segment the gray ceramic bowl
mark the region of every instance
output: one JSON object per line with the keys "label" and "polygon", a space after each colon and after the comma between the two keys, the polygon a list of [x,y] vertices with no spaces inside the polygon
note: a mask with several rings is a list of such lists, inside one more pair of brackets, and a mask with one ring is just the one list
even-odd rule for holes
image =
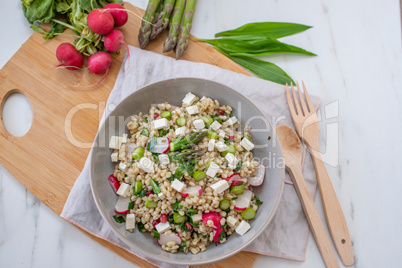
{"label": "gray ceramic bowl", "polygon": [[[169,263],[179,265],[198,265],[217,261],[228,257],[240,251],[249,244],[262,232],[272,219],[279,202],[282,193],[284,178],[284,168],[272,167],[266,169],[265,181],[262,186],[254,187],[254,191],[264,203],[257,212],[256,218],[251,221],[251,229],[243,236],[233,234],[227,242],[218,246],[210,245],[205,252],[194,255],[190,253],[181,253],[172,254],[162,250],[150,233],[141,233],[137,229],[132,233],[125,230],[125,225],[116,223],[112,217],[115,213],[114,206],[118,198],[107,181],[108,176],[113,173],[114,166],[110,159],[111,150],[107,146],[110,136],[129,133],[127,128],[120,126],[116,123],[124,118],[126,124],[131,116],[140,112],[147,113],[151,105],[166,102],[180,107],[181,101],[188,92],[192,92],[200,97],[205,96],[218,100],[221,105],[231,105],[234,109],[233,114],[237,116],[236,106],[240,102],[242,106],[241,123],[243,129],[245,121],[253,116],[263,116],[259,109],[246,98],[230,88],[212,81],[190,78],[180,78],[162,81],[146,86],[130,95],[118,105],[105,121],[97,136],[94,145],[106,144],[106,146],[93,146],[91,173],[91,185],[94,198],[100,212],[113,231],[134,251],[145,257],[161,263]],[[260,158],[271,155],[278,157],[283,157],[280,146],[270,146],[276,137],[271,127],[270,133],[264,132],[252,133],[254,144],[268,144],[266,148],[254,149],[254,156]],[[253,120],[249,124],[253,129],[266,129],[265,122],[261,120]],[[266,140],[269,136],[273,137],[270,141]]]}

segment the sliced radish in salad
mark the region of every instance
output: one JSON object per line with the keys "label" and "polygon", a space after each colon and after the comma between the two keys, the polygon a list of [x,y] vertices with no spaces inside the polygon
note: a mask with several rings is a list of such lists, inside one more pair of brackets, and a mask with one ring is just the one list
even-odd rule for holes
{"label": "sliced radish in salad", "polygon": [[170,142],[169,138],[165,137],[157,137],[159,138],[154,137],[154,138],[148,140],[147,145],[148,150],[152,152],[153,153],[167,153],[169,150],[170,146]]}
{"label": "sliced radish in salad", "polygon": [[134,143],[127,143],[126,148],[127,146],[127,155],[131,155],[133,152],[138,146]]}
{"label": "sliced radish in salad", "polygon": [[235,173],[229,177],[225,178],[221,178],[227,181],[229,185],[235,180],[241,180],[242,178],[239,173]]}
{"label": "sliced radish in salad", "polygon": [[130,198],[128,197],[124,197],[120,196],[115,206],[115,210],[116,212],[121,214],[125,214],[129,212],[128,206],[130,201]]}
{"label": "sliced radish in salad", "polygon": [[231,186],[236,186],[244,184],[247,182],[247,178],[239,178],[241,179],[236,179],[232,181]]}
{"label": "sliced radish in salad", "polygon": [[215,243],[219,243],[220,241],[219,236],[220,238],[221,233],[225,230],[224,229],[221,225],[221,227],[217,229],[213,229],[213,235],[214,233],[213,240]]}
{"label": "sliced radish in salad", "polygon": [[260,164],[257,169],[256,174],[257,175],[253,177],[249,177],[248,180],[249,184],[253,186],[261,186],[264,181],[265,175],[265,171],[266,167],[264,165]]}
{"label": "sliced radish in salad", "polygon": [[253,195],[253,193],[249,190],[244,190],[243,194],[236,196],[239,197],[235,200],[235,204],[234,208],[237,210],[241,211],[246,209],[249,207],[251,199]]}
{"label": "sliced radish in salad", "polygon": [[117,192],[120,186],[120,183],[116,177],[112,174],[108,177],[108,180],[111,186],[112,187],[116,194],[117,196]]}
{"label": "sliced radish in salad", "polygon": [[232,131],[228,134],[225,135],[227,136],[229,140],[233,140],[235,135],[234,136],[234,132]]}
{"label": "sliced radish in salad", "polygon": [[172,232],[172,233],[168,235],[164,234],[165,233],[160,234],[160,239],[158,239],[158,244],[162,246],[165,245],[166,247],[167,243],[168,243],[172,241],[179,245],[182,243],[182,239],[180,237],[177,233]]}
{"label": "sliced radish in salad", "polygon": [[213,229],[217,229],[221,227],[221,223],[220,222],[222,218],[220,214],[216,212],[208,212],[210,213],[205,213],[202,215],[202,219],[204,223],[204,224],[208,226],[208,221],[211,220],[212,220],[214,224]]}
{"label": "sliced radish in salad", "polygon": [[202,187],[198,185],[199,186],[187,187],[185,192],[180,192],[181,196],[186,197],[201,196],[202,194]]}

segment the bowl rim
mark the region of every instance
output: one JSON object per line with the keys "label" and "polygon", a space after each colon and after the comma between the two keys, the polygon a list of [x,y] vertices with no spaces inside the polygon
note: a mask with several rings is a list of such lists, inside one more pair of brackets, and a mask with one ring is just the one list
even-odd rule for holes
{"label": "bowl rim", "polygon": [[[112,225],[110,220],[100,206],[97,193],[95,193],[93,185],[94,175],[94,158],[93,149],[97,139],[99,138],[99,130],[104,128],[108,117],[114,112],[112,111],[103,121],[99,128],[91,149],[90,182],[91,192],[98,210],[102,217],[111,229],[125,245],[129,247],[129,250],[133,251],[135,254],[139,254],[142,258],[148,261],[154,261],[179,265],[201,265],[216,262],[225,259],[234,255],[241,251],[259,236],[266,228],[272,220],[278,208],[283,193],[285,177],[285,168],[282,169],[281,180],[281,185],[278,197],[274,206],[274,209],[258,232],[236,250],[229,252],[218,257],[202,261],[195,261],[190,263],[185,261],[169,260],[164,259],[160,261],[156,260],[150,253],[142,250],[141,247],[138,247],[130,241],[118,231],[118,229]],[[158,81],[145,85],[132,93],[120,101],[116,106],[116,108],[129,98],[141,91],[147,90],[145,89],[156,84],[163,83],[167,81],[187,80],[189,79],[193,80],[208,81],[223,86],[244,98],[260,112],[268,123],[272,131],[274,139],[277,137],[275,130],[262,111],[248,98],[239,92],[224,84],[212,80],[192,77],[181,77],[179,78],[171,78]],[[278,141],[279,151],[283,154],[282,147]]]}

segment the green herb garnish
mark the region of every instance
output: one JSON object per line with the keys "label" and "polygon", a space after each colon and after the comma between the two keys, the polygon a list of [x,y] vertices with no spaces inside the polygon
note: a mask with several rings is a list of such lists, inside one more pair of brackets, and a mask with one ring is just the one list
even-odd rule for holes
{"label": "green herb garnish", "polygon": [[235,200],[239,197],[235,196],[237,197],[233,197],[232,200]]}
{"label": "green herb garnish", "polygon": [[113,217],[117,223],[121,223],[125,222],[125,220],[123,216],[121,216],[113,215]]}
{"label": "green herb garnish", "polygon": [[180,205],[178,199],[176,199],[176,201],[173,205],[172,210],[173,208],[173,212],[177,212],[178,209],[182,209],[183,207],[183,205]]}
{"label": "green herb garnish", "polygon": [[147,123],[148,123],[148,118],[146,117],[141,121]]}
{"label": "green herb garnish", "polygon": [[239,161],[236,166],[235,173],[238,173],[242,167],[242,161]]}
{"label": "green herb garnish", "polygon": [[228,137],[224,137],[224,142],[226,145],[230,145],[231,143]]}
{"label": "green herb garnish", "polygon": [[186,244],[186,240],[183,240],[182,244],[179,245],[179,250],[183,250],[186,254],[188,251],[188,249]]}
{"label": "green herb garnish", "polygon": [[134,206],[134,202],[129,202],[128,207],[129,210],[133,209]]}
{"label": "green herb garnish", "polygon": [[154,230],[153,231],[153,238],[160,240],[158,239],[160,239],[160,235],[158,231]]}
{"label": "green herb garnish", "polygon": [[254,197],[256,201],[256,204],[259,205],[263,204],[263,201],[260,200],[258,196],[254,194]]}
{"label": "green herb garnish", "polygon": [[141,232],[144,230],[145,230],[144,224],[142,222],[138,222],[137,225],[138,230]]}

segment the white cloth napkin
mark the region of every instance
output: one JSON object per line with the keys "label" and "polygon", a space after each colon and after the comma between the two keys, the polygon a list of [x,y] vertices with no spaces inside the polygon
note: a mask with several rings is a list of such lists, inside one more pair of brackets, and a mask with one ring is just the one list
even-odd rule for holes
{"label": "white cloth napkin", "polygon": [[[285,90],[283,86],[260,79],[239,74],[210,65],[201,63],[195,63],[182,60],[177,61],[172,58],[151,52],[141,50],[130,46],[131,59],[128,71],[124,75],[124,67],[127,63],[127,57],[123,64],[114,87],[109,97],[103,119],[110,113],[108,107],[119,104],[126,96],[148,84],[166,79],[182,77],[189,77],[209,79],[226,85],[246,96],[264,113],[272,125],[286,124],[293,127],[285,95]],[[308,237],[308,225],[296,192],[287,174],[287,182],[284,187],[282,198],[274,218],[265,231],[249,246],[244,250],[265,255],[274,256],[302,261],[304,260]],[[82,172],[76,181],[72,189],[62,212],[61,217],[94,235],[110,242],[158,266],[168,266],[165,264],[151,261],[133,251],[117,237],[109,227],[98,211],[92,196],[90,185],[90,157],[88,157]],[[315,195],[316,181],[311,156],[307,153],[304,163],[303,172],[311,194]],[[313,102],[317,104],[317,97],[312,97]]]}

